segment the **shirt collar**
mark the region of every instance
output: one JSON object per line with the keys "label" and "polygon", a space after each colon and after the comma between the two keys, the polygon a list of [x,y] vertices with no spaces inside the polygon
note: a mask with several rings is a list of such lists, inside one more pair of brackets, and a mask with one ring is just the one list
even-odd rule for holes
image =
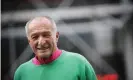
{"label": "shirt collar", "polygon": [[46,64],[51,62],[58,58],[62,52],[61,50],[57,48],[56,51],[52,54],[53,55],[48,58],[49,59],[44,59],[38,60],[37,56],[34,57],[32,61],[35,65],[37,65]]}

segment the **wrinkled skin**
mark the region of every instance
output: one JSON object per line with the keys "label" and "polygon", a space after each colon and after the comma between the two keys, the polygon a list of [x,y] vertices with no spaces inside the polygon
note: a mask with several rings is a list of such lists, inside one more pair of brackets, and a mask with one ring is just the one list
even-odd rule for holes
{"label": "wrinkled skin", "polygon": [[33,20],[29,23],[28,30],[28,41],[33,51],[37,57],[41,59],[42,58],[49,58],[52,54],[57,48],[57,44],[59,36],[59,33],[54,30],[53,26],[54,26],[48,19],[43,17],[44,18],[38,18]]}

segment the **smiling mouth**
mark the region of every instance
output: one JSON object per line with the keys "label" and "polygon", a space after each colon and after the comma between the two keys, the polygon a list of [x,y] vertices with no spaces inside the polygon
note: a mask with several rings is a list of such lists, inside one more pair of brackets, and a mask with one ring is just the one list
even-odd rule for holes
{"label": "smiling mouth", "polygon": [[48,44],[44,45],[39,45],[35,48],[39,51],[42,52],[48,51],[50,49],[50,45]]}
{"label": "smiling mouth", "polygon": [[45,51],[49,49],[49,47],[45,48],[36,48],[40,51]]}

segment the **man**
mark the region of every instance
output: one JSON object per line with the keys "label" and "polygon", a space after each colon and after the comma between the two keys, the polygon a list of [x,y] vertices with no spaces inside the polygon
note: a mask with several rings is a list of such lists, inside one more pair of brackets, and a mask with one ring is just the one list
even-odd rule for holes
{"label": "man", "polygon": [[92,67],[88,61],[82,56],[79,54],[58,49],[57,44],[59,37],[59,32],[57,32],[57,28],[55,22],[49,17],[46,16],[42,17],[38,17],[33,19],[28,22],[27,21],[26,27],[25,27],[28,40],[29,43],[32,49],[35,54],[35,57],[19,66],[15,73],[14,80],[97,80],[96,77],[95,73]]}

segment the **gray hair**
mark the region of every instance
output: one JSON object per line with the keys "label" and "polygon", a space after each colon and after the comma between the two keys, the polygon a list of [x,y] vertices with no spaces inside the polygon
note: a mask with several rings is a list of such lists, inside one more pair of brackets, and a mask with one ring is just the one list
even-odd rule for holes
{"label": "gray hair", "polygon": [[57,29],[55,21],[50,17],[48,16],[42,16],[40,17],[36,17],[32,19],[27,22],[25,28],[27,38],[28,36],[28,27],[31,21],[32,21],[37,18],[41,18],[42,17],[47,19],[50,20],[53,26],[53,29],[56,33],[57,31]]}

